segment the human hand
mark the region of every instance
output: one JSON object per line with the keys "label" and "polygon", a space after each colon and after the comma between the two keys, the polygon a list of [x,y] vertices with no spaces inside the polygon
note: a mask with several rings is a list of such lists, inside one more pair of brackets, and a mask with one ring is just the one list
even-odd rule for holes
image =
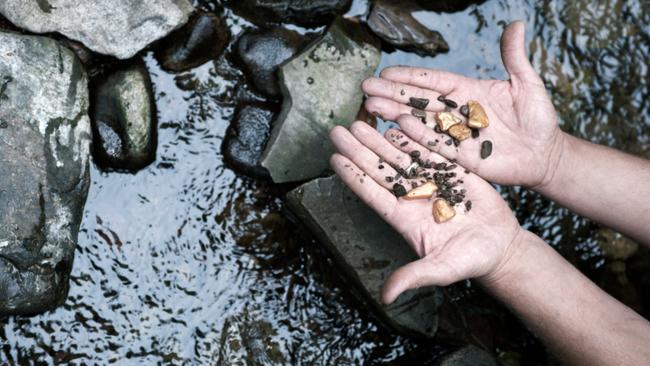
{"label": "human hand", "polygon": [[[515,21],[505,29],[501,41],[501,54],[504,65],[510,76],[510,80],[478,80],[447,72],[423,68],[405,67],[388,67],[382,71],[379,78],[370,78],[364,81],[362,88],[369,97],[365,103],[366,109],[389,120],[395,120],[401,115],[411,113],[411,107],[407,106],[410,97],[430,99],[427,109],[427,121],[434,121],[434,113],[444,110],[445,105],[437,100],[438,96],[443,95],[461,105],[470,100],[477,100],[484,108],[491,124],[480,131],[480,138],[464,140],[459,147],[443,144],[447,137],[437,133],[417,120],[411,119],[404,120],[399,126],[408,135],[423,145],[449,159],[454,159],[471,171],[490,181],[501,184],[541,187],[551,180],[561,155],[563,135],[559,129],[555,110],[548,96],[543,83],[527,59],[524,43],[524,23]],[[480,145],[485,139],[493,142],[493,153],[488,159],[482,160],[480,156]],[[427,143],[437,139],[441,142],[431,146]]]}
{"label": "human hand", "polygon": [[[405,238],[410,245],[421,258],[398,269],[386,280],[382,293],[382,300],[386,303],[391,303],[405,290],[430,285],[444,286],[465,279],[494,277],[506,264],[519,245],[518,239],[523,231],[505,202],[488,182],[458,166],[451,170],[423,169],[423,173],[455,173],[454,181],[459,180],[456,191],[465,190],[465,200],[473,202],[470,211],[463,203],[455,206],[456,216],[444,223],[436,223],[432,215],[432,199],[407,200],[395,197],[392,191],[394,183],[402,184],[407,190],[411,189],[411,183],[421,184],[422,178],[407,179],[402,177],[392,182],[387,181],[386,177],[395,177],[399,169],[407,169],[412,162],[411,151],[419,151],[421,162],[434,164],[443,162],[452,165],[449,161],[438,154],[430,151],[406,136],[399,130],[392,129],[386,132],[386,139],[364,122],[354,122],[348,130],[339,126],[331,130],[330,137],[338,152],[331,157],[331,166],[347,186]],[[403,123],[410,119],[418,123],[413,116],[403,116],[398,120]]]}

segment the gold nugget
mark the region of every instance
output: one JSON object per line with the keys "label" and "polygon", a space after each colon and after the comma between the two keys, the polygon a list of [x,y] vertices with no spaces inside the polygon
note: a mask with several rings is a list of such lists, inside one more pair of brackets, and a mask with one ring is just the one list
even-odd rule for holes
{"label": "gold nugget", "polygon": [[403,198],[407,200],[426,199],[431,198],[438,188],[435,183],[431,182],[427,182],[409,191]]}
{"label": "gold nugget", "polygon": [[433,204],[433,216],[436,223],[443,223],[449,220],[455,216],[455,210],[446,200],[442,199],[436,199]]}
{"label": "gold nugget", "polygon": [[446,131],[452,126],[461,123],[461,119],[449,112],[438,112],[435,116],[438,126],[442,131]]}
{"label": "gold nugget", "polygon": [[486,113],[482,106],[476,101],[472,100],[467,103],[469,108],[468,126],[475,129],[484,128],[489,125],[489,121]]}
{"label": "gold nugget", "polygon": [[457,124],[452,126],[447,131],[450,136],[458,140],[458,141],[462,141],[470,137],[471,135],[471,129],[466,126],[467,125],[461,124]]}

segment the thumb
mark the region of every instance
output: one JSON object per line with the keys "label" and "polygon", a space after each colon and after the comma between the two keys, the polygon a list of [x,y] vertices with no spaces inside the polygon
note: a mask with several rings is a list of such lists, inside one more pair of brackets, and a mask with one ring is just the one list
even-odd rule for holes
{"label": "thumb", "polygon": [[527,56],[525,46],[525,24],[521,21],[515,21],[507,26],[502,35],[501,40],[501,56],[504,65],[511,78],[518,78],[527,81],[541,83],[541,80],[530,63]]}
{"label": "thumb", "polygon": [[444,263],[427,258],[423,258],[407,264],[394,271],[385,281],[382,291],[382,303],[387,304],[393,303],[399,295],[407,290],[431,285],[446,286],[461,279],[456,277],[455,272],[450,270],[448,266]]}

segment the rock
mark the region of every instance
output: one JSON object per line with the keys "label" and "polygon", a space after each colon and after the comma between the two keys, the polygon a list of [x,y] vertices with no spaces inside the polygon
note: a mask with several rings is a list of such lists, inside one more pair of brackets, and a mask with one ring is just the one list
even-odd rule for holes
{"label": "rock", "polygon": [[319,176],[328,166],[328,159],[334,149],[328,138],[329,130],[336,125],[343,125],[347,126],[353,122],[363,98],[360,88],[361,81],[373,74],[379,62],[380,52],[375,43],[359,24],[339,19],[334,22],[323,36],[281,67],[278,73],[283,95],[282,109],[276,120],[261,164],[268,169],[274,182],[278,183],[305,180]]}
{"label": "rock", "polygon": [[81,64],[70,50],[49,38],[0,32],[0,130],[0,315],[33,314],[53,308],[65,302],[81,217],[89,183],[88,161],[90,138],[90,123],[87,115],[88,101],[87,78]]}
{"label": "rock", "polygon": [[278,67],[284,62],[294,56],[305,43],[306,38],[296,32],[280,27],[276,27],[271,29],[250,30],[244,33],[239,39],[236,46],[237,54],[242,61],[247,75],[252,78],[253,85],[261,92],[272,97],[279,97],[281,93],[276,74]]}
{"label": "rock", "polygon": [[485,0],[448,0],[444,1],[436,0],[416,0],[419,5],[425,9],[434,11],[439,12],[456,12],[464,10],[470,6],[475,4],[479,5],[485,2]]}
{"label": "rock", "polygon": [[80,42],[97,53],[109,55],[122,59],[130,58],[151,43],[164,37],[172,31],[186,23],[194,8],[188,0],[38,0],[31,1],[17,0],[2,0],[0,4],[0,13],[17,26],[36,33],[58,32],[69,38]]}
{"label": "rock", "polygon": [[437,308],[440,303],[442,295],[436,288],[422,288],[404,293],[393,304],[385,306],[380,303],[380,291],[385,279],[397,268],[416,259],[416,255],[402,237],[353,194],[336,176],[311,181],[297,188],[289,193],[287,199],[290,210],[309,227],[323,245],[327,247],[340,267],[381,320],[396,330],[412,335],[432,337],[437,329]]}
{"label": "rock", "polygon": [[237,12],[242,13],[243,16],[258,24],[267,24],[270,22],[284,22],[312,26],[328,24],[338,15],[345,13],[350,6],[352,0],[230,0],[228,4]]}
{"label": "rock", "polygon": [[405,8],[402,2],[396,2],[389,0],[376,0],[373,6],[367,22],[372,31],[389,44],[395,47],[416,53],[423,56],[434,56],[440,53],[449,51],[449,46],[440,33],[429,29],[416,20],[412,15],[410,10]]}
{"label": "rock", "polygon": [[468,345],[444,357],[441,361],[436,364],[438,366],[498,366],[497,361],[487,352],[475,346]]}
{"label": "rock", "polygon": [[270,134],[270,127],[273,117],[277,111],[272,106],[258,105],[248,105],[239,110],[235,118],[228,129],[224,143],[224,157],[227,163],[231,164],[234,168],[246,174],[259,178],[268,178],[269,174],[267,170],[261,166],[261,157]]}
{"label": "rock", "polygon": [[626,260],[638,251],[639,245],[623,235],[609,228],[600,228],[596,234],[597,243],[598,243],[605,257],[614,260]]}
{"label": "rock", "polygon": [[107,169],[130,170],[138,170],[149,164],[155,159],[156,141],[156,123],[154,101],[148,72],[141,63],[135,63],[113,73],[98,82],[91,90],[93,130],[96,140],[93,146],[97,164]]}
{"label": "rock", "polygon": [[220,346],[218,352],[218,365],[285,365],[287,362],[283,355],[279,345],[272,338],[278,334],[271,323],[263,320],[254,318],[247,312],[242,313],[225,319],[221,335]]}
{"label": "rock", "polygon": [[163,69],[176,72],[185,71],[203,64],[210,60],[215,59],[223,52],[230,40],[230,34],[229,30],[221,18],[211,13],[200,13],[193,16],[187,24],[164,40],[162,46],[156,50],[156,56],[160,63]]}

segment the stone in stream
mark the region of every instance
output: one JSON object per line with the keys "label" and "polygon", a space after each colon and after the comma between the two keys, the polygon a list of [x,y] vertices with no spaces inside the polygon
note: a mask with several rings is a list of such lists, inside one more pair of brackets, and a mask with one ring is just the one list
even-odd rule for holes
{"label": "stone in stream", "polygon": [[498,366],[499,364],[491,354],[473,345],[467,345],[443,357],[440,361],[435,364],[437,366]]}
{"label": "stone in stream", "polygon": [[29,0],[1,0],[0,5],[0,13],[17,26],[35,33],[44,33],[57,32],[82,43],[94,52],[114,56],[120,59],[128,59],[153,42],[164,37],[172,31],[186,23],[193,9],[189,0]]}
{"label": "stone in stream", "polygon": [[87,77],[81,64],[70,50],[49,38],[0,32],[0,131],[0,315],[33,314],[54,308],[66,300],[78,232],[89,183],[89,169],[90,122],[87,115],[88,101]]}
{"label": "stone in stream", "polygon": [[360,84],[366,78],[374,74],[380,58],[380,52],[373,38],[357,23],[340,19],[334,22],[323,36],[281,67],[278,72],[279,79],[283,95],[282,109],[274,123],[272,133],[261,164],[268,169],[274,182],[279,183],[304,180],[317,177],[328,168],[328,160],[334,149],[328,138],[329,130],[336,125],[348,126],[353,122],[361,104],[363,95],[360,91]]}
{"label": "stone in stream", "polygon": [[277,336],[277,332],[274,328],[272,324],[262,319],[257,319],[247,311],[242,312],[242,313],[226,318],[221,332],[221,336],[218,349],[218,360],[217,365],[266,365],[270,366],[277,365],[284,365],[288,364],[281,348],[273,338]]}
{"label": "stone in stream", "polygon": [[396,232],[373,211],[362,202],[337,178],[333,176],[311,181],[290,192],[287,198],[289,208],[314,233],[321,243],[327,247],[344,273],[355,285],[361,296],[384,322],[395,329],[411,335],[431,337],[436,333],[438,323],[437,308],[443,296],[436,288],[430,287],[405,292],[393,304],[385,306],[380,303],[380,291],[384,281],[394,270],[416,259],[416,255],[400,235]]}
{"label": "stone in stream", "polygon": [[419,5],[426,10],[430,10],[438,12],[449,12],[449,13],[462,11],[472,5],[479,5],[485,2],[485,0],[442,0],[444,1],[436,0],[416,0]]}
{"label": "stone in stream", "polygon": [[223,20],[217,15],[210,13],[200,13],[194,15],[187,24],[180,29],[176,31],[163,41],[161,45],[156,51],[156,56],[160,63],[163,69],[176,72],[183,71],[199,66],[221,55],[230,40],[230,32]]}
{"label": "stone in stream", "polygon": [[371,30],[386,42],[395,47],[416,53],[423,56],[434,56],[439,53],[448,51],[450,48],[440,33],[429,29],[423,25],[412,16],[412,11],[417,9],[405,9],[405,4],[401,2],[396,2],[389,0],[378,0],[373,2],[373,6],[367,22]]}
{"label": "stone in stream", "polygon": [[270,133],[270,124],[277,110],[271,106],[261,105],[247,105],[239,110],[235,118],[228,129],[224,143],[224,157],[226,161],[236,169],[246,174],[259,178],[268,178],[269,174],[267,170],[260,164],[262,154]]}
{"label": "stone in stream", "polygon": [[276,71],[281,64],[295,55],[304,44],[307,38],[296,32],[280,27],[275,27],[270,29],[249,30],[242,35],[237,42],[236,48],[238,57],[242,60],[247,75],[251,78],[254,85],[257,89],[268,96],[277,97],[281,95],[280,87],[277,80]]}
{"label": "stone in stream", "polygon": [[93,130],[95,137],[93,148],[98,165],[105,169],[128,170],[138,170],[149,164],[155,159],[156,141],[156,117],[150,79],[147,70],[141,63],[137,62],[115,72],[96,82],[91,91]]}
{"label": "stone in stream", "polygon": [[228,3],[236,12],[240,13],[245,17],[258,24],[264,24],[280,22],[293,23],[310,26],[322,25],[330,23],[336,16],[345,13],[350,6],[352,0],[229,0]]}

